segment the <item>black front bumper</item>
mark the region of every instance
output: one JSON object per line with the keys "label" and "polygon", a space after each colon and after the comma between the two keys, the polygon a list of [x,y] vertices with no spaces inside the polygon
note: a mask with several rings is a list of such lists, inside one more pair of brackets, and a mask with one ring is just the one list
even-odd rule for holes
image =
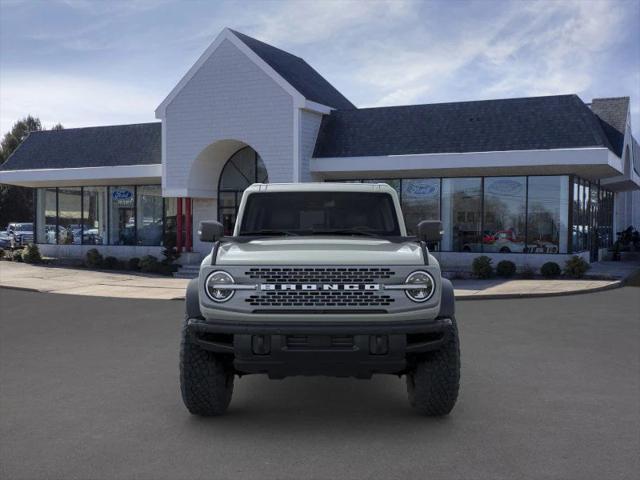
{"label": "black front bumper", "polygon": [[292,324],[288,323],[246,324],[207,321],[202,319],[188,319],[188,332],[201,348],[218,353],[232,356],[234,368],[239,374],[264,373],[273,378],[282,378],[295,375],[320,375],[368,378],[374,373],[402,373],[406,370],[411,357],[438,349],[447,339],[451,323],[450,318],[439,318],[432,321],[423,322],[363,323],[336,324],[313,322]]}

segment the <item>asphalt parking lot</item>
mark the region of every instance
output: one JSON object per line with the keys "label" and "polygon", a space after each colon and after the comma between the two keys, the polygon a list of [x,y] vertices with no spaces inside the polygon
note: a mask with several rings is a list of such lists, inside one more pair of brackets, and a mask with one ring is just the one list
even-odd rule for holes
{"label": "asphalt parking lot", "polygon": [[640,288],[627,287],[599,293],[538,299],[467,301],[458,304],[463,360],[461,397],[450,418],[430,420],[416,415],[407,404],[404,379],[382,375],[370,381],[323,378],[297,378],[275,381],[258,376],[239,379],[228,415],[208,420],[189,416],[179,397],[177,357],[183,302],[112,299],[0,290],[0,478],[57,479],[335,478],[568,479],[637,478],[640,461]]}

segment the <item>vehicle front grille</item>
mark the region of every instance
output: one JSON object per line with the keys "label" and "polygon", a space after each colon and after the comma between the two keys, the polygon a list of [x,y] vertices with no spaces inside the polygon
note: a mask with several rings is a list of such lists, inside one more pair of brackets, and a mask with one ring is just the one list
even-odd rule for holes
{"label": "vehicle front grille", "polygon": [[251,268],[244,274],[251,279],[260,280],[265,283],[375,283],[389,278],[396,273],[389,268],[373,267],[374,268],[362,267],[279,267],[274,268],[266,267],[261,268]]}
{"label": "vehicle front grille", "polygon": [[253,306],[303,307],[372,307],[389,306],[395,300],[388,295],[381,294],[370,291],[267,291],[257,295],[251,295],[244,300]]}
{"label": "vehicle front grille", "polygon": [[[394,301],[391,296],[383,293],[379,290],[266,290],[249,296],[245,300],[249,305],[257,307],[311,307],[315,309],[326,307],[333,309],[344,307],[383,307],[391,305]],[[257,267],[248,269],[245,274],[249,279],[267,284],[336,284],[340,285],[349,284],[369,284],[382,283],[396,274],[390,268],[378,267]]]}

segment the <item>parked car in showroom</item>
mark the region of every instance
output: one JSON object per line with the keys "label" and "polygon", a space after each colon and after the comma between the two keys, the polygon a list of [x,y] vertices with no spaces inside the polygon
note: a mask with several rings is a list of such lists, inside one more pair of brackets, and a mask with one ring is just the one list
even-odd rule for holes
{"label": "parked car in showroom", "polygon": [[33,223],[15,223],[13,222],[8,224],[3,239],[0,244],[4,243],[8,240],[8,246],[2,248],[21,248],[34,241]]}

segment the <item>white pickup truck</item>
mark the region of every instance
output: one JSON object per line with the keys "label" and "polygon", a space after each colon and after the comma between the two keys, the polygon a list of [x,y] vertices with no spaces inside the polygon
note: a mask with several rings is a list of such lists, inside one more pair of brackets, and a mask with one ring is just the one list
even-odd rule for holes
{"label": "white pickup truck", "polygon": [[21,248],[34,241],[33,223],[9,223],[5,232],[1,232],[0,237],[0,248]]}
{"label": "white pickup truck", "polygon": [[409,401],[422,414],[433,416],[448,415],[457,400],[460,375],[460,357],[452,283],[442,278],[438,261],[429,253],[426,245],[441,238],[441,222],[420,221],[417,238],[407,236],[397,192],[385,184],[306,183],[302,184],[253,184],[243,193],[233,237],[224,237],[222,224],[214,221],[200,223],[199,239],[213,243],[212,251],[202,262],[198,278],[191,281],[186,293],[186,317],[182,331],[180,374],[182,398],[190,413],[206,416],[223,414],[230,403],[235,375],[262,373],[276,379],[295,375],[321,375],[366,378],[379,373],[406,375]]}

